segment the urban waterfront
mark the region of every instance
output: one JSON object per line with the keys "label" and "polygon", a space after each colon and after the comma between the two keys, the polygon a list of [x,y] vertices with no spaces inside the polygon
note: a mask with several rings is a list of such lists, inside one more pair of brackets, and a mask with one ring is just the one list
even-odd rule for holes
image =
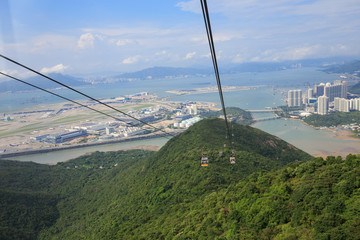
{"label": "urban waterfront", "polygon": [[[228,92],[224,94],[226,105],[251,110],[260,110],[266,107],[274,107],[286,104],[282,101],[286,97],[285,93],[287,89],[294,86],[286,86],[285,79],[302,79],[296,83],[302,86],[307,82],[330,81],[337,78],[335,75],[326,74],[315,69],[305,69],[307,70],[283,71],[268,73],[246,74],[226,75],[224,79],[224,85],[246,85],[250,86],[253,82],[255,86],[262,82],[269,85],[273,80],[273,85],[264,86],[253,89],[234,92]],[[338,155],[345,156],[349,153],[358,153],[360,150],[360,142],[356,140],[344,140],[335,137],[335,133],[328,130],[317,130],[304,124],[300,121],[296,120],[290,120],[279,119],[256,123],[252,126],[279,137],[301,149],[313,155]],[[166,138],[158,139],[143,140],[134,142],[114,144],[77,149],[67,150],[42,154],[39,154],[10,158],[14,160],[31,161],[42,163],[53,164],[60,161],[65,161],[79,156],[86,153],[97,151],[112,151],[130,148],[141,145],[148,145],[161,146],[165,144],[167,140]],[[180,89],[189,89],[199,87],[196,84],[206,83],[211,81],[210,77],[203,78],[185,79],[184,82],[173,84],[175,82],[182,82],[177,80],[157,80],[152,90],[160,96],[170,96],[164,91]],[[219,103],[219,97],[217,93],[204,93],[200,94],[173,96],[168,100],[185,102],[188,101],[203,101]],[[115,95],[115,91],[108,86],[107,90],[97,91],[97,97],[105,97],[116,96],[136,93],[138,82],[132,83],[126,83],[130,88],[123,88]],[[272,116],[272,113],[253,113],[254,117],[258,118]],[[248,81],[241,81],[240,77],[249,77]],[[87,89],[91,96],[92,88]],[[146,87],[147,81],[141,90]],[[283,86],[275,87],[276,84]],[[277,78],[277,81],[270,79]],[[0,97],[4,98],[5,94]]]}

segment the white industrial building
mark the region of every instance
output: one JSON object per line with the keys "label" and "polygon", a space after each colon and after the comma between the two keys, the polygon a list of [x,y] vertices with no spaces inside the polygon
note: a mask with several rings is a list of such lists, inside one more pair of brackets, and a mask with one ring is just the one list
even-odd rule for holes
{"label": "white industrial building", "polygon": [[195,123],[201,120],[200,117],[195,117],[193,118],[187,119],[182,121],[179,123],[174,123],[174,127],[187,128],[194,124]]}

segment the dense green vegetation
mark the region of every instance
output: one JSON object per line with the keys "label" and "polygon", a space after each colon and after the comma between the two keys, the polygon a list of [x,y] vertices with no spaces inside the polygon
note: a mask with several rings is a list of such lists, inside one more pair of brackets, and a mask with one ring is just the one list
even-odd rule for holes
{"label": "dense green vegetation", "polygon": [[[154,153],[148,151],[134,150],[123,152],[125,151],[101,153],[97,152],[91,155],[82,157],[63,163],[59,163],[58,166],[52,166],[37,164],[29,162],[21,162],[1,160],[0,163],[0,239],[36,239],[40,231],[54,224],[59,217],[59,212],[58,205],[65,199],[80,191],[85,185],[97,180],[108,173],[109,169],[118,163],[117,167],[125,168],[138,160],[148,157]],[[105,166],[101,170],[99,166]]]}
{"label": "dense green vegetation", "polygon": [[297,112],[301,110],[304,110],[305,108],[305,106],[296,106],[292,107],[284,106],[279,106],[278,109],[280,110],[275,111],[275,115],[276,114],[280,117],[289,118],[292,114],[293,116],[293,112]]}
{"label": "dense green vegetation", "polygon": [[352,123],[356,124],[360,124],[360,113],[359,111],[356,111],[352,112],[347,112],[349,113],[343,112],[337,112],[331,113],[327,115],[322,115],[314,114],[308,117],[304,118],[304,121],[308,124],[317,127],[328,127],[341,125],[352,124]]}
{"label": "dense green vegetation", "polygon": [[[226,110],[227,115],[228,115],[233,118],[233,122],[234,122],[241,125],[250,125],[254,122],[251,113],[245,110],[235,107],[227,107]],[[219,111],[213,111],[203,112],[201,113],[201,117],[205,118],[214,117],[219,117],[223,115],[223,111],[221,110]]]}
{"label": "dense green vegetation", "polygon": [[[99,152],[54,166],[8,161],[0,161],[0,239],[34,238],[45,239],[310,239],[355,239],[359,236],[360,222],[359,210],[360,204],[360,156],[348,156],[346,160],[330,157],[325,162],[320,158],[315,160],[309,155],[278,138],[248,126],[234,125],[236,165],[229,164],[230,149],[223,149],[225,130],[223,120],[210,118],[199,122],[180,135],[172,139],[157,153],[139,150],[104,153]],[[200,167],[200,159],[202,152],[209,157],[209,167]],[[224,155],[220,157],[217,151],[223,151]]]}
{"label": "dense green vegetation", "polygon": [[[198,201],[191,206],[189,211],[178,225],[184,226],[178,230],[179,238],[184,239],[189,238],[218,239],[359,239],[360,233],[360,215],[359,211],[360,203],[360,156],[353,156],[349,155],[344,162],[341,158],[329,157],[326,162],[321,158],[305,163],[293,163],[278,171],[266,172],[258,172],[251,175],[245,180],[234,183],[228,187],[207,195],[203,201]],[[161,226],[166,229],[167,224]]]}
{"label": "dense green vegetation", "polygon": [[360,77],[360,73],[358,72],[360,69],[360,61],[358,60],[356,61],[355,61],[347,63],[341,65],[337,65],[331,66],[323,70],[326,72],[333,73],[342,73],[355,74]]}

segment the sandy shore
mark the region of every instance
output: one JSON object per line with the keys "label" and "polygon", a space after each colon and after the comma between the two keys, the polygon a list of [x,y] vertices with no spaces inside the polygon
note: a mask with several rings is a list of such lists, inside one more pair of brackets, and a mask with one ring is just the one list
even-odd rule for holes
{"label": "sandy shore", "polygon": [[162,148],[160,146],[150,145],[141,145],[137,146],[129,148],[124,149],[123,151],[129,150],[140,149],[152,151],[158,151]]}
{"label": "sandy shore", "polygon": [[319,151],[318,153],[314,154],[312,154],[312,156],[317,157],[323,157],[321,158],[325,159],[329,156],[336,156],[334,157],[341,156],[343,158],[345,158],[349,153],[332,152],[331,153],[329,152],[321,152]]}
{"label": "sandy shore", "polygon": [[352,131],[348,130],[340,130],[335,133],[335,137],[342,140],[348,140],[359,141],[360,143],[360,138],[357,138],[353,136],[355,134]]}
{"label": "sandy shore", "polygon": [[360,143],[360,138],[357,138],[353,136],[354,134],[352,131],[348,130],[339,130],[334,133],[334,137],[338,139],[348,141],[352,141],[353,143],[350,147],[349,145],[349,149],[344,149],[344,151],[339,152],[335,152],[323,151],[319,150],[316,154],[312,154],[313,156],[318,157],[323,157],[325,160],[327,156],[341,156],[344,158],[349,154],[358,154],[359,152],[359,147],[354,146],[353,144],[357,144]]}
{"label": "sandy shore", "polygon": [[[322,129],[319,127],[315,127],[311,125],[308,124],[301,119],[291,118],[291,120],[299,121],[304,125],[311,128],[323,131],[327,131],[332,134],[329,137],[338,139],[344,141],[351,141],[342,149],[337,149],[333,151],[330,149],[323,148],[323,149],[320,148],[316,149],[316,153],[312,152],[311,155],[315,157],[323,157],[325,160],[327,156],[340,156],[344,158],[348,155],[351,154],[359,154],[360,152],[360,138],[354,137],[354,133],[351,131],[338,128],[330,128]],[[287,118],[283,118],[281,119],[285,119]]]}

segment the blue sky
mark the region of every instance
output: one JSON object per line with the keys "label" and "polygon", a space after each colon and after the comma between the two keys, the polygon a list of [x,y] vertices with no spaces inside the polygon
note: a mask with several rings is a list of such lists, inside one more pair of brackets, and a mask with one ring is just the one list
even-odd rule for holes
{"label": "blue sky", "polygon": [[[125,0],[115,1],[105,0],[101,1],[79,0],[74,1],[64,0],[60,1],[42,0],[1,0],[0,5],[0,52],[46,73],[55,72],[70,74],[89,74],[103,72],[127,72],[154,66],[192,67],[211,66],[204,25],[199,0]],[[208,0],[208,3],[215,41],[215,47],[221,64],[261,61],[271,62],[340,56],[360,58],[360,0],[241,0]],[[27,75],[16,67],[1,60],[0,70],[22,76]]]}

